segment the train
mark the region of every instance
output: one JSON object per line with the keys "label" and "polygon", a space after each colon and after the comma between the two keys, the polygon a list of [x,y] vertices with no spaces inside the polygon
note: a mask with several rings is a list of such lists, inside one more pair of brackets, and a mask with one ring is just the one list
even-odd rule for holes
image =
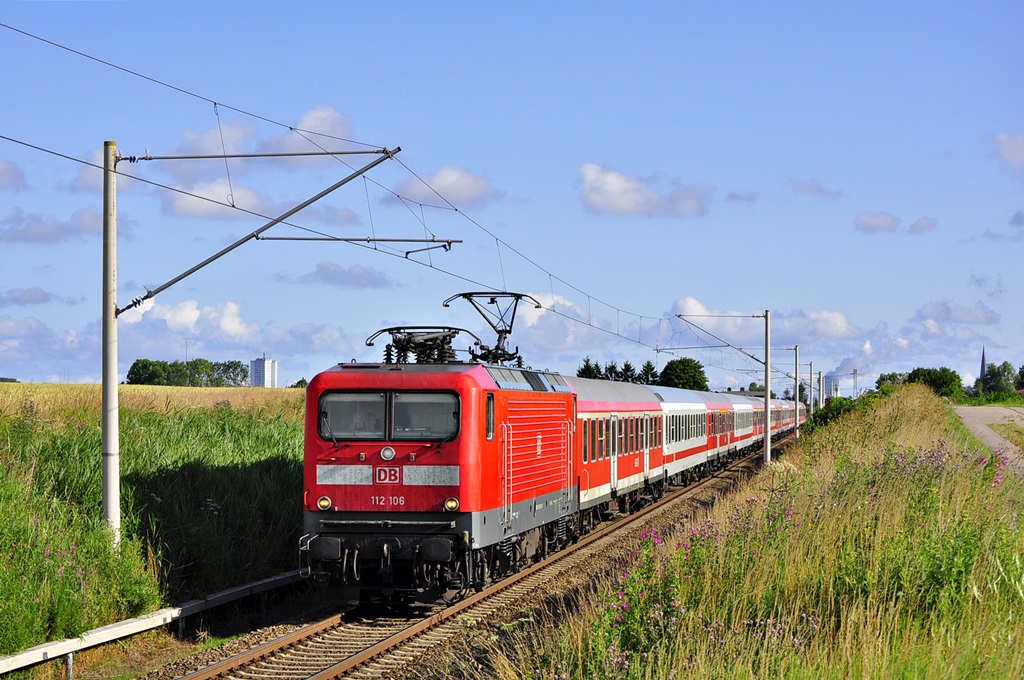
{"label": "train", "polygon": [[502,343],[470,356],[459,361],[450,343],[463,329],[414,327],[385,329],[393,335],[382,363],[341,363],[316,375],[307,385],[304,422],[303,531],[299,544],[303,574],[317,582],[356,589],[359,599],[449,604],[555,552],[619,513],[629,513],[663,496],[669,486],[700,477],[745,451],[763,447],[764,437],[781,438],[807,419],[803,404],[771,399],[766,414],[764,398],[736,392],[718,393],[583,378],[524,367]]}

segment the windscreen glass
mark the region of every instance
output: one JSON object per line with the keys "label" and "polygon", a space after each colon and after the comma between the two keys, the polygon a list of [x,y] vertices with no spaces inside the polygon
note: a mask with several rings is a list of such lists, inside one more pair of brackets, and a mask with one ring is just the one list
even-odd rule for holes
{"label": "windscreen glass", "polygon": [[456,435],[459,427],[459,405],[457,395],[450,393],[416,392],[401,392],[393,394],[392,407],[393,439],[446,439]]}
{"label": "windscreen glass", "polygon": [[378,392],[331,392],[323,395],[320,400],[319,435],[325,439],[331,440],[370,439],[383,439],[385,433],[386,393]]}
{"label": "windscreen glass", "polygon": [[455,393],[435,392],[362,392],[329,392],[321,396],[318,426],[319,436],[329,441],[364,440],[442,440],[452,438],[459,430],[460,413],[458,397]]}

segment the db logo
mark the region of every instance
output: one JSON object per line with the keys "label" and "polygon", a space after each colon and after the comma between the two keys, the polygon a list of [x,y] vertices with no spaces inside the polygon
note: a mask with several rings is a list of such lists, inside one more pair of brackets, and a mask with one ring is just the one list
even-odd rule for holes
{"label": "db logo", "polygon": [[400,468],[396,467],[374,467],[374,475],[375,483],[380,484],[400,484]]}

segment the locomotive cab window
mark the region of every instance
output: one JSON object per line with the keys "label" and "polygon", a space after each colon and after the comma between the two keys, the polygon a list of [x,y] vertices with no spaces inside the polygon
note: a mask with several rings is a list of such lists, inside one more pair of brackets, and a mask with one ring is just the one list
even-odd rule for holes
{"label": "locomotive cab window", "polygon": [[351,439],[383,439],[386,408],[386,394],[381,392],[361,392],[349,393],[331,392],[323,395],[320,400],[320,413],[318,429],[321,437],[328,440]]}
{"label": "locomotive cab window", "polygon": [[459,428],[459,404],[457,396],[452,393],[408,392],[397,392],[392,397],[392,435],[394,439],[447,439],[457,433]]}
{"label": "locomotive cab window", "polygon": [[457,394],[442,392],[328,392],[321,396],[319,404],[318,433],[323,439],[336,441],[347,440],[423,439],[428,440],[441,440],[450,438],[459,431],[460,413]]}

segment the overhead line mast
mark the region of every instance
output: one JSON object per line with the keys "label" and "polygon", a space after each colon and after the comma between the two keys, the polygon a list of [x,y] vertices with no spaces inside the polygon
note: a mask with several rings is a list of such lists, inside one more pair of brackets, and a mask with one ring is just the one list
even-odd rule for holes
{"label": "overhead line mast", "polygon": [[[142,161],[222,158],[226,156],[149,156],[120,156],[115,141],[106,141],[104,145],[103,182],[102,381],[102,508],[105,522],[111,532],[114,545],[119,545],[121,519],[120,504],[118,332],[117,317],[123,312],[133,308],[239,247],[250,240],[257,239],[266,231],[400,152],[401,148],[354,152],[307,152],[292,154],[255,154],[235,155],[230,157],[279,157],[283,155],[300,155],[380,154],[380,157],[225,248],[180,275],[134,299],[122,309],[117,307],[116,190],[117,163],[122,160],[133,163]],[[446,251],[455,240],[437,240]],[[409,240],[417,243],[423,240]]]}

